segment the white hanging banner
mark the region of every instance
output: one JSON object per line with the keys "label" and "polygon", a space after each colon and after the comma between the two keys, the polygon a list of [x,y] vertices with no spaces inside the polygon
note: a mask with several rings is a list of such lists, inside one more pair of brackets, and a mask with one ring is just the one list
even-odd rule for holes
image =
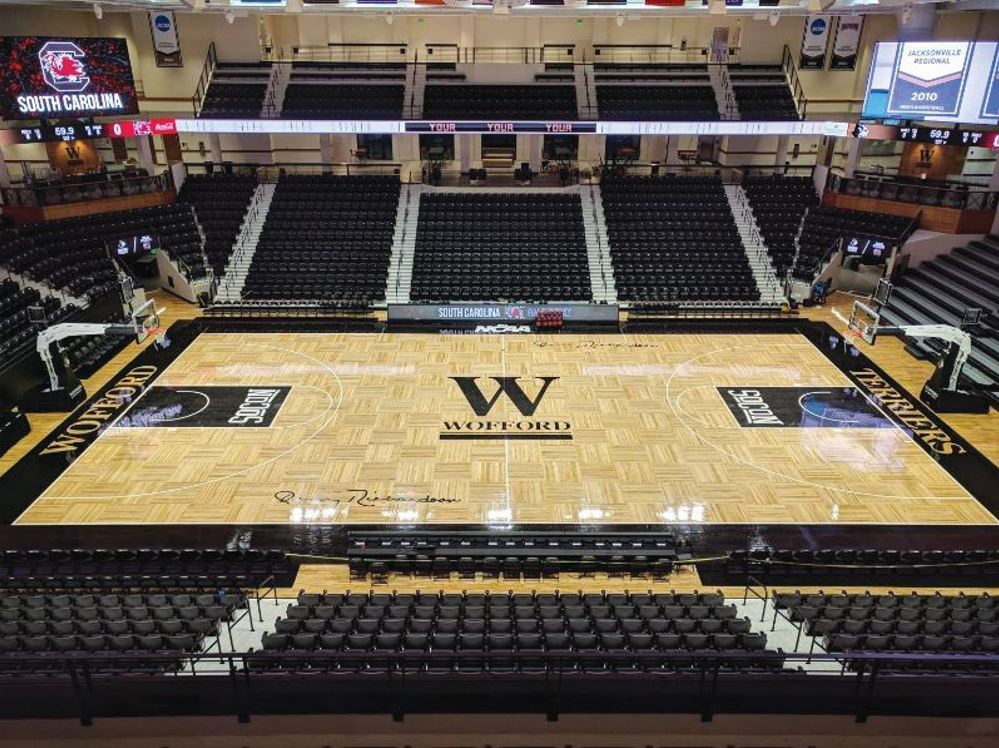
{"label": "white hanging banner", "polygon": [[182,67],[183,63],[175,14],[171,11],[154,11],[149,13],[149,19],[155,58],[158,67]]}
{"label": "white hanging banner", "polygon": [[829,33],[832,17],[827,15],[809,15],[806,20],[803,36],[799,65],[799,69],[821,69],[825,68],[825,63],[829,39]]}
{"label": "white hanging banner", "polygon": [[855,70],[864,23],[864,16],[846,16],[839,18],[829,67],[832,70]]}

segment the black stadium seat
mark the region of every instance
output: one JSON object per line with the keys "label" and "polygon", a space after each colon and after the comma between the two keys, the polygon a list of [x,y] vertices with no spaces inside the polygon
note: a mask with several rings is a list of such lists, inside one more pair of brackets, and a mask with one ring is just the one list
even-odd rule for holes
{"label": "black stadium seat", "polygon": [[492,300],[541,301],[589,301],[592,297],[579,195],[492,193],[474,194],[452,193],[423,193],[421,197],[412,280],[411,299],[429,301],[469,301]]}
{"label": "black stadium seat", "polygon": [[600,184],[618,298],[635,302],[720,301],[759,301],[760,295],[746,257],[720,178],[716,177],[605,177]]}
{"label": "black stadium seat", "polygon": [[383,299],[400,191],[399,177],[372,176],[346,177],[329,174],[315,175],[285,175],[280,177],[243,289],[244,299],[269,299],[341,302],[364,305]]}

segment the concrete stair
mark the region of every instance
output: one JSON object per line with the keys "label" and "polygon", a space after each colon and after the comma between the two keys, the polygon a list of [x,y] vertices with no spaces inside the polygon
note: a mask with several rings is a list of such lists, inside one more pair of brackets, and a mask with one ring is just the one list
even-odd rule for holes
{"label": "concrete stair", "polygon": [[421,184],[404,184],[402,189],[398,206],[388,275],[386,284],[385,299],[387,303],[410,303],[411,284],[415,252],[420,199],[423,188]]}
{"label": "concrete stair", "polygon": [[602,203],[599,185],[580,185],[584,229],[593,301],[617,304],[617,295]]}
{"label": "concrete stair", "polygon": [[784,299],[783,289],[771,261],[769,251],[760,232],[747,196],[740,185],[725,185],[724,188],[750,268],[760,294],[760,301],[764,303],[781,303]]}
{"label": "concrete stair", "polygon": [[715,94],[719,112],[722,120],[737,120],[741,119],[735,96],[727,69],[724,65],[709,65],[708,68],[710,81]]}
{"label": "concrete stair", "polygon": [[415,63],[411,66],[407,66],[406,86],[404,96],[404,109],[409,108],[409,112],[403,112],[407,116],[416,120],[422,118],[426,81],[427,63]]}
{"label": "concrete stair", "polygon": [[598,117],[594,67],[592,63],[578,64],[573,66],[578,115],[580,119],[594,119]]}
{"label": "concrete stair", "polygon": [[245,283],[267,216],[277,184],[262,184],[257,187],[246,214],[240,234],[236,241],[216,294],[215,301],[231,302],[240,300]]}
{"label": "concrete stair", "polygon": [[264,97],[264,104],[261,114],[261,118],[280,118],[283,108],[283,104],[288,85],[291,79],[292,64],[277,64],[271,77]]}

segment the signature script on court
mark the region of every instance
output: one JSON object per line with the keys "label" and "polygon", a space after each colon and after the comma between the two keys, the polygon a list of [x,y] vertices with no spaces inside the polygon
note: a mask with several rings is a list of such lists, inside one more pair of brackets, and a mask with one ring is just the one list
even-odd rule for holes
{"label": "signature script on court", "polygon": [[354,505],[364,507],[372,507],[401,504],[448,504],[461,503],[462,499],[443,497],[438,497],[427,494],[423,495],[381,495],[370,492],[366,489],[349,489],[341,493],[324,496],[301,496],[290,490],[278,491],[274,494],[274,498],[280,503],[292,505]]}

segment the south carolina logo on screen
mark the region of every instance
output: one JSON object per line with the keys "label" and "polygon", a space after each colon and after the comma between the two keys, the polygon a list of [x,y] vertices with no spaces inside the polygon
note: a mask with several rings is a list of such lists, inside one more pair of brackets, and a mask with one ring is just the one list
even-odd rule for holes
{"label": "south carolina logo on screen", "polygon": [[84,91],[91,84],[83,60],[85,52],[73,42],[65,41],[49,41],[44,44],[38,54],[42,75],[48,86],[61,93],[78,93]]}

